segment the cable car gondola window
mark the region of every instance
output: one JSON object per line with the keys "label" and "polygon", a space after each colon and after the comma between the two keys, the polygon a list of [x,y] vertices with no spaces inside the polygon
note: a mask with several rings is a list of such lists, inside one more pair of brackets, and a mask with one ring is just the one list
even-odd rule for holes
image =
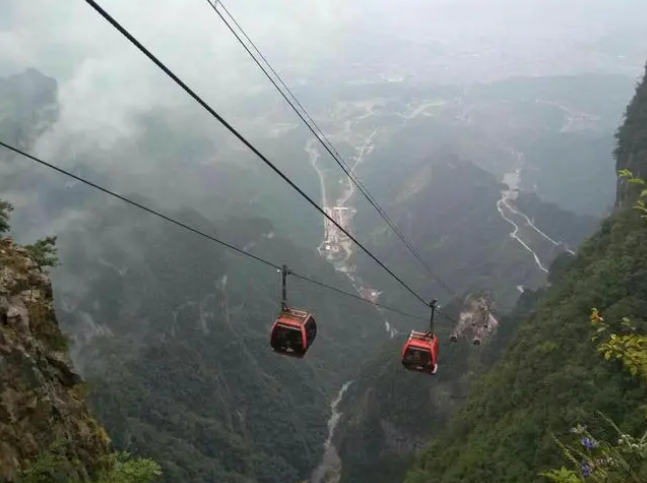
{"label": "cable car gondola window", "polygon": [[407,351],[405,355],[405,360],[408,362],[418,362],[427,364],[431,362],[431,353],[427,350],[416,348],[410,347]]}
{"label": "cable car gondola window", "polygon": [[301,348],[302,344],[302,333],[299,328],[283,324],[277,324],[277,337],[282,341],[295,348]]}

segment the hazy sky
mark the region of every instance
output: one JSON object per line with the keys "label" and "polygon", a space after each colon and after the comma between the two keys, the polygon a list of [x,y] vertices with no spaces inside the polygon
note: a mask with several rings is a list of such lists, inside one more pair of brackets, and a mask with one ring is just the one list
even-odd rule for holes
{"label": "hazy sky", "polygon": [[[319,64],[334,70],[335,59],[351,57],[356,64],[366,58],[383,58],[384,70],[392,74],[404,65],[415,71],[415,64],[430,61],[430,57],[410,59],[400,46],[388,49],[393,38],[433,43],[442,42],[450,51],[480,46],[515,52],[541,40],[548,50],[567,51],[580,41],[593,41],[602,35],[633,28],[647,16],[647,0],[409,0],[229,0],[226,5],[281,72],[290,68],[288,81],[296,82],[295,73],[315,70]],[[0,18],[0,76],[16,72],[28,67],[35,67],[59,80],[64,126],[77,131],[116,132],[132,129],[128,122],[129,115],[156,106],[188,105],[186,96],[83,0],[1,0]],[[233,105],[241,98],[259,87],[267,89],[267,83],[209,6],[206,0],[101,0],[100,4],[193,87],[217,105]],[[463,68],[457,59],[449,68],[459,73]],[[534,47],[527,56],[538,55]]]}
{"label": "hazy sky", "polygon": [[[306,78],[349,80],[380,75],[415,75],[429,81],[481,81],[490,73],[533,73],[541,60],[540,73],[562,73],[566,68],[593,70],[602,63],[586,45],[610,37],[634,48],[646,47],[647,0],[227,0],[226,5],[290,84]],[[0,77],[34,67],[58,80],[61,117],[54,130],[42,138],[36,152],[53,160],[61,147],[90,145],[98,141],[108,150],[115,141],[138,133],[137,117],[153,108],[184,108],[187,124],[200,123],[200,129],[225,132],[186,95],[83,0],[0,0]],[[270,86],[205,0],[99,0],[100,4],[238,128],[245,124],[239,113],[251,94],[270,90]],[[638,74],[645,60],[625,62]],[[607,70],[616,68],[615,60],[604,59]],[[587,57],[581,67],[572,60]],[[134,168],[128,159],[122,162]]]}
{"label": "hazy sky", "polygon": [[[572,40],[592,40],[606,33],[615,33],[642,25],[647,5],[643,0],[412,0],[230,0],[226,5],[268,54],[282,54],[279,67],[308,60],[314,64],[324,56],[344,54],[355,49],[358,34],[367,43],[383,46],[385,41],[394,38],[414,38],[421,42],[442,40],[454,42],[456,46],[486,39],[504,39],[511,42],[525,42],[535,39],[565,41],[564,50]],[[122,87],[128,81],[130,96],[145,104],[153,89],[147,88],[150,80],[158,77],[154,68],[139,54],[83,0],[2,0],[0,20],[0,73],[15,71],[31,65],[61,79],[74,79],[77,88],[83,88],[86,81],[96,88]],[[242,67],[248,64],[242,52],[205,0],[101,0],[101,5],[149,47],[191,80],[206,78],[235,92],[241,79],[250,75]]]}

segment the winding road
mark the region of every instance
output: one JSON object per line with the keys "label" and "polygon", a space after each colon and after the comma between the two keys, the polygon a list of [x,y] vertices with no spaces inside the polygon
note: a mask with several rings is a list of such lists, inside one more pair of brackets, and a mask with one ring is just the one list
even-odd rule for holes
{"label": "winding road", "polygon": [[[508,201],[515,194],[516,184],[518,184],[518,169],[517,172],[509,173],[504,176],[503,182],[508,184],[509,189],[505,190],[502,190],[502,197],[498,201],[496,205],[497,210],[502,218],[507,222],[513,226],[513,231],[509,234],[513,238],[525,249],[533,255],[536,264],[541,271],[548,274],[548,269],[543,265],[539,257],[531,247],[518,236],[519,230],[519,226],[505,214],[504,207],[513,212],[520,214],[519,212],[512,209]],[[511,178],[516,177],[515,181],[511,182]],[[533,224],[529,225],[536,229]]]}
{"label": "winding road", "polygon": [[518,194],[517,190],[520,182],[520,176],[521,170],[525,162],[524,154],[513,149],[511,151],[516,157],[518,161],[518,166],[515,171],[504,175],[502,182],[508,186],[508,190],[502,190],[502,195],[496,205],[497,210],[502,218],[507,222],[512,225],[513,230],[510,234],[519,244],[533,256],[535,263],[540,270],[547,274],[549,269],[542,262],[540,258],[530,245],[519,236],[520,229],[519,225],[506,214],[506,210],[510,213],[523,218],[526,226],[533,230],[543,238],[548,241],[554,246],[563,246],[568,253],[573,255],[576,253],[568,248],[562,243],[557,241],[538,228],[528,216],[515,207],[513,203]]}

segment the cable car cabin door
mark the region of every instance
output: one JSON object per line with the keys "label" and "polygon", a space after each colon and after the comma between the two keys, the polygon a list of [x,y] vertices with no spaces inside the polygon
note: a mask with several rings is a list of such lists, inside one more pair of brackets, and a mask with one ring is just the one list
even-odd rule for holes
{"label": "cable car cabin door", "polygon": [[305,328],[300,324],[292,324],[283,322],[280,318],[273,325],[271,333],[271,346],[274,351],[281,354],[299,358],[303,358],[308,348],[308,345]]}
{"label": "cable car cabin door", "polygon": [[402,362],[403,366],[408,370],[417,372],[421,372],[429,374],[433,374],[436,365],[434,361],[430,348],[417,346],[409,344],[406,348],[403,355]]}

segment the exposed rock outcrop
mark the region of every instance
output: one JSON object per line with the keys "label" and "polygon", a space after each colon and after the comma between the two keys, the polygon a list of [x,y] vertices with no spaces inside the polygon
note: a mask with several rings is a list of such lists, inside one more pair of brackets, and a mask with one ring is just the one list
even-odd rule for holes
{"label": "exposed rock outcrop", "polygon": [[67,458],[76,462],[78,478],[85,480],[97,467],[97,463],[109,450],[109,440],[104,430],[90,415],[84,401],[82,379],[74,371],[67,353],[66,340],[60,331],[53,309],[52,290],[48,275],[40,271],[25,249],[8,238],[0,238],[0,482],[11,482],[38,456],[55,444],[64,444]]}

